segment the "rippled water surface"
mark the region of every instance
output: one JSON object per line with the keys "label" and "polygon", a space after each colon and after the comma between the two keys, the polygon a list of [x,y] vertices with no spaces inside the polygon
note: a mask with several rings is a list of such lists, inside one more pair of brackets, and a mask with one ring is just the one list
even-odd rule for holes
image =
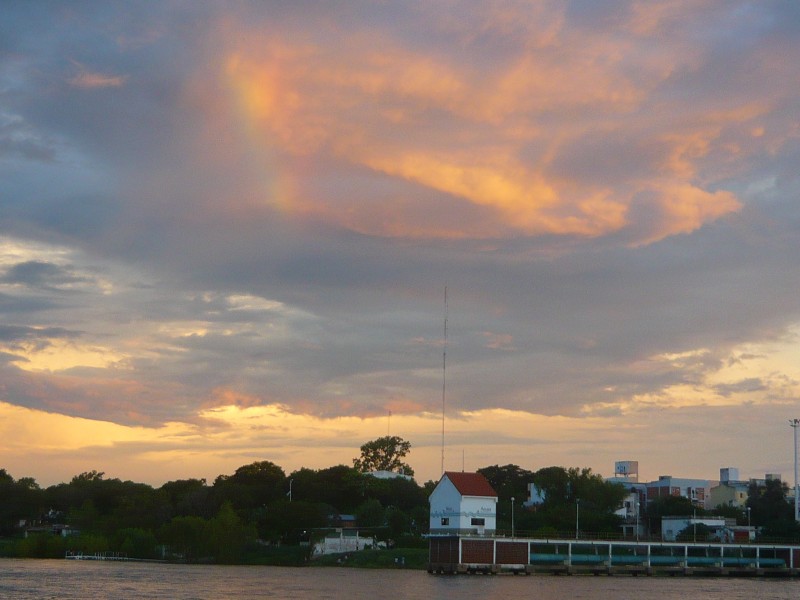
{"label": "rippled water surface", "polygon": [[795,600],[800,598],[800,580],[605,576],[432,576],[423,571],[222,566],[192,566],[163,564],[52,560],[26,560],[0,559],[0,599],[57,599],[61,600],[150,599],[198,600],[228,598],[346,599],[408,599],[513,600],[527,598],[542,600],[580,599],[609,600],[635,599],[686,600],[691,597],[707,600]]}

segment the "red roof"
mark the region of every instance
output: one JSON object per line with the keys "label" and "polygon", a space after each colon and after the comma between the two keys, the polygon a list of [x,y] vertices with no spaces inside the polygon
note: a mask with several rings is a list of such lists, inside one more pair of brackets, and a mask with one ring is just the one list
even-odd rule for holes
{"label": "red roof", "polygon": [[488,481],[481,473],[455,472],[445,472],[444,476],[450,480],[462,496],[470,496],[497,497],[497,494]]}

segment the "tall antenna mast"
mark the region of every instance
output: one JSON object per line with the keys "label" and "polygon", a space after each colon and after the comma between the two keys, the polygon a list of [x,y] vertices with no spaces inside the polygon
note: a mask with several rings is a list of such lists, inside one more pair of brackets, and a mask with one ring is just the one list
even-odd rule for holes
{"label": "tall antenna mast", "polygon": [[441,472],[444,473],[445,430],[445,409],[446,387],[446,366],[447,344],[447,318],[448,314],[447,293],[447,286],[444,287],[444,332],[443,355],[443,369],[442,392],[442,420],[441,443]]}

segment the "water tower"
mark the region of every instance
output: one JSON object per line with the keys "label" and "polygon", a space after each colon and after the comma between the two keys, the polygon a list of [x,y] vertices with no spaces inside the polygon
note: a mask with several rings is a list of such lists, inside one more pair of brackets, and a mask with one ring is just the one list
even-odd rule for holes
{"label": "water tower", "polygon": [[615,461],[615,478],[625,479],[630,482],[638,482],[638,461]]}

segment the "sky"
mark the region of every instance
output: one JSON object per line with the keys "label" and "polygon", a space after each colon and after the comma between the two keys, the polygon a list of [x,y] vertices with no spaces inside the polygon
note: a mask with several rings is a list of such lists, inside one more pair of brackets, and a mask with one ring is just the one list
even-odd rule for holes
{"label": "sky", "polygon": [[286,471],[351,464],[363,442],[393,434],[412,442],[407,460],[421,483],[452,471],[512,463],[533,471],[548,466],[584,467],[611,477],[617,460],[638,460],[641,481],[664,475],[717,479],[721,467],[737,467],[743,479],[776,472],[793,481],[793,432],[787,421],[800,416],[800,61],[800,4],[778,0],[330,2],[319,1],[9,2],[0,4],[0,467],[48,486],[90,470],[154,485],[191,477],[213,479],[257,460],[271,460]]}

